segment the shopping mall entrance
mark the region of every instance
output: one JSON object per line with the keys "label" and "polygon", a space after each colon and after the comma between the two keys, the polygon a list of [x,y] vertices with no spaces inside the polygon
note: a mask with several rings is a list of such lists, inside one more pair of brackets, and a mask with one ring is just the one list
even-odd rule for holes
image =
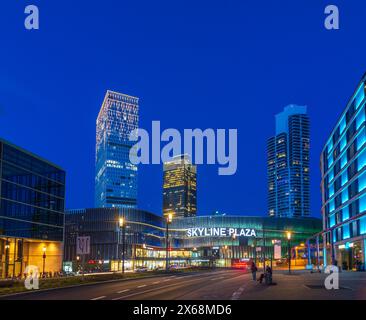
{"label": "shopping mall entrance", "polygon": [[356,271],[361,269],[363,264],[363,259],[362,246],[361,241],[357,241],[355,242],[342,244],[338,246],[338,265],[342,267],[343,270],[354,270]]}

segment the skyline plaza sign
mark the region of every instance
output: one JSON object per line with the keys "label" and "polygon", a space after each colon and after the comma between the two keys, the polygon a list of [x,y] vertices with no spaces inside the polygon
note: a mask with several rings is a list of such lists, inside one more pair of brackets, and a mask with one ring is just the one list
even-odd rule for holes
{"label": "skyline plaza sign", "polygon": [[256,237],[256,230],[252,228],[236,228],[218,227],[208,228],[202,227],[200,228],[189,228],[186,233],[187,237],[233,237],[231,236],[239,237],[243,236],[244,237]]}

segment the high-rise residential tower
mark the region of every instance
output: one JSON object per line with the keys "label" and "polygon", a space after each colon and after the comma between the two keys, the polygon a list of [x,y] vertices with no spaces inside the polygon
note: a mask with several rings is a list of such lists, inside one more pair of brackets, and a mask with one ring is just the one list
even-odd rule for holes
{"label": "high-rise residential tower", "polygon": [[129,159],[129,152],[134,143],[129,141],[129,133],[138,127],[138,115],[139,109],[138,102],[138,98],[131,96],[108,90],[106,94],[96,122],[96,165],[95,188],[95,207],[116,207],[133,208],[137,206],[137,166],[131,163]]}
{"label": "high-rise residential tower", "polygon": [[164,163],[163,200],[163,214],[166,215],[169,213],[175,214],[176,216],[185,217],[195,216],[197,211],[197,198],[196,191],[197,193],[196,176],[196,166],[191,163],[188,155],[180,155],[175,157],[170,161]]}
{"label": "high-rise residential tower", "polygon": [[310,212],[310,181],[309,162],[310,130],[309,119],[306,113],[306,106],[290,105],[284,108],[284,111],[276,115],[276,135],[268,139],[267,148],[268,203],[268,212],[270,216],[283,217],[298,217],[309,216]]}

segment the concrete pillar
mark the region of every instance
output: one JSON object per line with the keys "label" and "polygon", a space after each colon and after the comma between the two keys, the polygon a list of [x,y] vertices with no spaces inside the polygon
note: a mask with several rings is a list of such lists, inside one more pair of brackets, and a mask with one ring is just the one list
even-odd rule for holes
{"label": "concrete pillar", "polygon": [[308,261],[308,265],[311,265],[311,254],[310,243],[310,239],[308,239],[307,242],[307,249]]}

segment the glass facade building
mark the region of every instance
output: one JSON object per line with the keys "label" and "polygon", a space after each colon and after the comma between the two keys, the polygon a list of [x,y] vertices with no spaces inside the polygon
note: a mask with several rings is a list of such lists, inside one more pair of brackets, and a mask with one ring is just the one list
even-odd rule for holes
{"label": "glass facade building", "polygon": [[138,127],[138,98],[115,92],[107,91],[100,111],[96,123],[96,165],[95,188],[95,207],[121,207],[132,208],[137,206],[137,166],[131,163],[129,159],[130,150],[134,143],[128,140],[131,132]]}
{"label": "glass facade building", "polygon": [[[298,265],[302,255],[308,252],[305,247],[306,240],[316,233],[321,231],[321,220],[313,218],[286,218],[233,216],[222,215],[216,216],[175,217],[169,226],[168,241],[170,264],[187,266],[192,265],[230,266],[243,259],[255,258],[259,260],[275,258],[273,240],[278,244],[280,257],[276,257],[278,264],[282,258],[286,259],[288,251],[288,241],[286,235],[289,230],[292,234],[291,246],[298,249],[292,251],[294,257],[298,256]],[[132,269],[144,266],[150,268],[164,268],[166,260],[166,219],[151,213],[137,209],[115,208],[72,210],[66,214],[65,263],[74,267],[79,261],[76,256],[76,236],[81,235],[91,237],[91,254],[85,258],[89,269],[116,270],[121,270],[122,233],[118,225],[119,218],[124,216],[126,223],[125,235],[126,251],[126,269]],[[231,235],[235,233],[235,238]]]}
{"label": "glass facade building", "polygon": [[6,141],[0,139],[0,277],[12,277],[21,275],[29,264],[39,266],[39,271],[42,272],[43,252],[47,251],[46,271],[52,272],[61,271],[62,253],[62,245],[64,228],[65,173],[61,168]]}
{"label": "glass facade building", "polygon": [[195,216],[197,211],[197,177],[196,166],[191,163],[188,155],[180,155],[175,157],[170,161],[164,163],[163,169],[164,173],[163,182],[163,211],[164,215],[171,213],[178,217],[184,217]]}
{"label": "glass facade building", "polygon": [[267,168],[268,190],[268,213],[270,216],[283,217],[305,217],[310,215],[310,183],[309,160],[310,138],[310,130],[309,119],[306,113],[306,106],[289,105],[285,107],[284,111],[276,115],[276,135],[268,140],[267,145]]}
{"label": "glass facade building", "polygon": [[321,175],[322,209],[324,233],[324,249],[327,254],[327,263],[333,262],[346,269],[357,269],[360,265],[365,264],[366,236],[366,151],[365,106],[366,74],[360,82],[341,115],[327,141],[322,151],[320,159]]}

